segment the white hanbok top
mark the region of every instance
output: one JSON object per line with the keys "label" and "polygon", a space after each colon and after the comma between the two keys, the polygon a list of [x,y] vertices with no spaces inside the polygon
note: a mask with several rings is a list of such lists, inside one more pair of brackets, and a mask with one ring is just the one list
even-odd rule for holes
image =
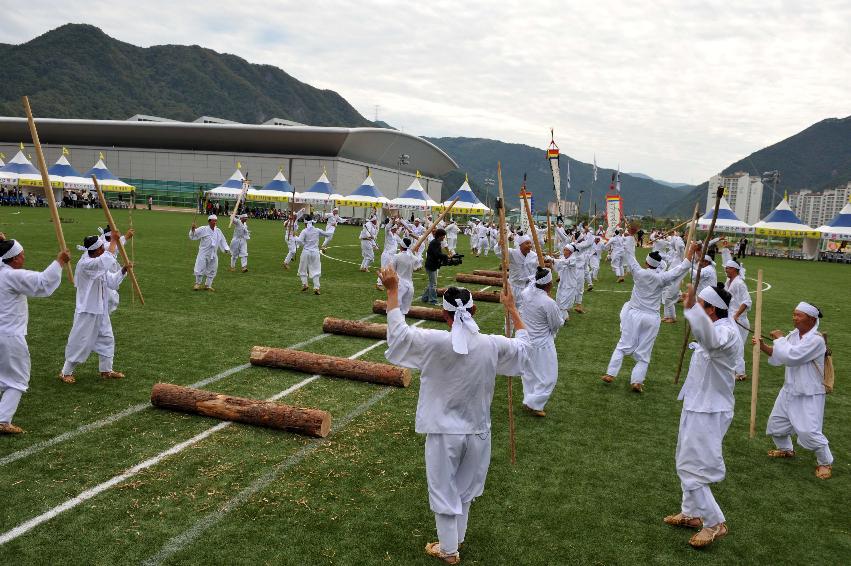
{"label": "white hanbok top", "polygon": [[659,271],[655,269],[647,269],[640,265],[633,254],[626,254],[626,259],[633,275],[634,284],[629,302],[630,306],[638,310],[658,314],[663,294],[667,286],[689,270],[691,264],[688,260],[684,260],[677,266],[667,271]]}
{"label": "white hanbok top", "polygon": [[82,255],[75,268],[76,306],[75,313],[88,313],[97,315],[108,314],[108,289],[117,290],[126,275],[120,271],[112,271],[117,262],[113,255],[106,250],[99,257],[89,257],[87,252]]}
{"label": "white hanbok top", "polygon": [[[717,273],[714,266],[710,264],[700,270],[700,278],[696,290],[697,295],[705,288],[709,286],[713,287],[717,285]],[[691,277],[692,281],[696,280],[698,267],[696,266],[691,269]]]}
{"label": "white hanbok top", "polygon": [[514,338],[478,333],[470,336],[468,342],[469,354],[454,353],[450,331],[425,329],[408,326],[400,310],[396,308],[387,313],[387,348],[385,355],[390,363],[421,371],[420,386],[415,425],[416,432],[423,434],[481,434],[489,432],[491,425],[490,411],[496,375],[518,376],[525,361],[525,353],[529,340],[526,330],[519,330]]}
{"label": "white hanbok top", "polygon": [[605,246],[610,252],[613,256],[617,256],[622,254],[624,250],[625,244],[624,236],[616,235],[609,239]]}
{"label": "white hanbok top", "polygon": [[732,411],[735,403],[733,391],[735,369],[741,346],[741,339],[739,333],[732,325],[731,319],[725,318],[713,322],[698,303],[691,308],[684,311],[685,316],[697,341],[690,344],[693,351],[687,376],[678,396],[678,400],[683,400],[683,410],[703,413]]}
{"label": "white hanbok top", "polygon": [[330,213],[326,213],[325,217],[326,221],[326,230],[334,230],[339,222],[343,219],[337,214]]}
{"label": "white hanbok top", "polygon": [[773,353],[768,360],[769,364],[775,366],[786,365],[785,379],[783,387],[790,395],[810,395],[825,394],[825,389],[823,383],[824,359],[826,345],[822,336],[814,329],[801,336],[797,328],[787,335],[773,342]]}
{"label": "white hanbok top", "polygon": [[250,240],[250,232],[246,223],[244,223],[240,218],[234,218],[234,230],[232,240]]}
{"label": "white hanbok top", "polygon": [[[530,251],[525,257],[518,248],[509,248],[509,273],[508,277],[509,281],[512,285],[524,285],[529,282],[536,272],[538,264],[536,252]],[[502,258],[502,246],[496,246],[495,252],[498,257]]]}
{"label": "white hanbok top", "polygon": [[378,231],[378,227],[371,222],[366,222],[363,226],[359,236],[361,240],[374,240],[377,235]]}
{"label": "white hanbok top", "polygon": [[0,336],[26,336],[28,329],[28,314],[27,297],[49,297],[60,286],[62,269],[58,262],[54,261],[42,272],[23,269],[15,269],[0,261]]}
{"label": "white hanbok top", "polygon": [[730,292],[732,297],[729,306],[729,310],[730,316],[733,316],[743,304],[747,307],[742,316],[747,316],[747,313],[751,306],[752,302],[747,286],[742,277],[740,275],[731,280],[729,277],[725,283],[725,289]]}
{"label": "white hanbok top", "polygon": [[457,237],[460,230],[456,223],[453,222],[445,226],[445,230],[447,234],[447,237]]}
{"label": "white hanbok top", "polygon": [[326,237],[330,235],[330,232],[317,228],[310,223],[309,223],[296,239],[297,243],[303,247],[303,251],[308,252],[314,251],[319,252],[319,241],[320,237]]}
{"label": "white hanbok top", "polygon": [[544,346],[552,343],[564,323],[564,318],[557,304],[546,292],[532,285],[524,291],[524,297],[520,310],[520,314],[529,335],[530,343],[534,346]]}
{"label": "white hanbok top", "polygon": [[388,228],[386,228],[392,225],[389,222],[385,227],[384,246],[383,253],[395,254],[398,249],[400,238]]}
{"label": "white hanbok top", "polygon": [[189,235],[190,240],[201,240],[198,251],[198,256],[211,259],[215,257],[218,249],[224,252],[230,251],[224,235],[217,225],[214,230],[207,225],[196,228],[194,231],[190,230]]}

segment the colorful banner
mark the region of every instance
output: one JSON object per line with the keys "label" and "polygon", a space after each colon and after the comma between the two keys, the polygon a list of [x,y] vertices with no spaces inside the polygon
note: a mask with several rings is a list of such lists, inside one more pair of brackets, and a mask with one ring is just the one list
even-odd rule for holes
{"label": "colorful banner", "polygon": [[756,228],[755,231],[757,235],[771,236],[776,237],[786,237],[799,238],[803,237],[810,238],[814,238],[818,239],[822,237],[822,233],[815,230],[782,230],[766,228]]}
{"label": "colorful banner", "polygon": [[610,237],[613,233],[616,227],[621,224],[622,218],[622,197],[618,194],[610,194],[606,196],[607,237]]}

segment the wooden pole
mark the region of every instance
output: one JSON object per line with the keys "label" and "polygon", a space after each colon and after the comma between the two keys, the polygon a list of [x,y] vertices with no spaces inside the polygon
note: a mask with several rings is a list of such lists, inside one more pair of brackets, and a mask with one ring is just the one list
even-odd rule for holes
{"label": "wooden pole", "polygon": [[539,241],[537,232],[529,203],[524,191],[523,193],[523,199],[525,211],[528,219],[534,245],[538,260],[539,267],[544,267],[545,264],[543,252]]}
{"label": "wooden pole", "polygon": [[234,207],[231,213],[228,228],[232,227],[234,219],[235,219],[239,205],[242,200],[247,193],[247,191],[250,186],[250,182],[247,178],[243,180],[243,188],[241,192],[237,197]]}
{"label": "wooden pole", "polygon": [[[131,202],[130,207],[128,210],[129,227],[132,231],[134,228],[132,211],[135,209],[135,189],[130,194],[131,198]],[[131,251],[130,255],[131,263],[135,265],[135,237],[133,237],[130,242],[131,244]],[[135,294],[131,292],[131,304],[135,306]]]}
{"label": "wooden pole", "polygon": [[[440,322],[445,322],[443,311],[444,310],[427,307],[411,306],[408,312],[405,316],[410,318]],[[386,314],[386,301],[382,300],[374,300],[372,308],[372,312],[376,314]]]}
{"label": "wooden pole", "polygon": [[410,384],[411,376],[410,370],[388,364],[325,355],[290,349],[255,346],[251,349],[250,364],[255,365],[287,369],[303,372],[399,387],[406,387]]}
{"label": "wooden pole", "polygon": [[[474,301],[498,303],[501,303],[501,293],[493,291],[470,291]],[[446,292],[446,288],[437,288],[437,293],[440,297]]]}
{"label": "wooden pole", "polygon": [[158,383],[153,386],[151,394],[151,405],[161,408],[212,417],[220,419],[293,432],[313,437],[325,438],[329,433],[331,425],[331,415],[326,411],[297,407],[266,401],[237,397],[170,384]]}
{"label": "wooden pole", "polygon": [[[59,215],[56,201],[52,189],[47,168],[30,104],[27,96],[23,96],[22,99],[26,114],[30,131],[32,137],[36,152],[38,166],[42,177],[43,186],[54,226],[56,236],[60,251],[68,251]],[[70,283],[74,283],[73,271],[70,259],[65,267]]]}
{"label": "wooden pole", "polygon": [[[718,187],[716,194],[715,204],[711,223],[701,249],[701,254],[705,254],[709,242],[712,237],[717,219],[720,205],[720,201],[723,196],[724,191],[724,187]],[[690,336],[690,327],[686,321],[685,327],[683,344],[682,345],[677,370],[675,376],[674,383],[677,384],[681,374],[686,349],[687,349]],[[701,273],[700,262],[702,255],[697,260],[696,276],[693,282],[695,292],[699,285]],[[696,228],[696,220],[694,225]]]}
{"label": "wooden pole", "polygon": [[503,287],[503,279],[464,273],[457,273],[455,276],[456,281],[463,283],[470,283],[488,286]]}
{"label": "wooden pole", "polygon": [[[751,405],[750,415],[749,438],[754,438],[755,434],[756,417],[761,353],[759,344],[753,345],[752,362]],[[762,325],[762,305],[763,269],[758,270],[756,297],[755,317],[754,336],[761,337]]]}
{"label": "wooden pole", "polygon": [[323,321],[323,332],[332,334],[353,336],[383,340],[387,337],[387,324],[371,323],[361,321],[341,319],[330,317],[326,317]]}
{"label": "wooden pole", "polygon": [[551,217],[550,212],[548,207],[547,212],[547,246],[549,255],[553,255],[553,249]]}
{"label": "wooden pole", "polygon": [[412,252],[416,252],[424,241],[425,241],[430,234],[433,233],[437,226],[457,202],[459,200],[460,196],[455,198],[431,225],[416,242],[412,248]]}
{"label": "wooden pole", "polygon": [[92,175],[92,179],[108,224],[112,235],[111,238],[115,238],[118,250],[131,281],[133,289],[138,296],[142,305],[145,304],[135,273],[134,268],[121,241],[121,235],[118,231],[103,192],[99,185],[96,177]]}
{"label": "wooden pole", "polygon": [[[501,270],[501,285],[503,289],[508,290],[509,286],[508,280],[509,260],[508,233],[506,224],[505,207],[501,162],[498,162],[498,190],[499,196],[497,202],[499,218],[500,244],[502,253]],[[513,466],[516,462],[515,424],[513,412],[513,379],[509,376],[507,380],[507,395],[509,430],[509,451],[510,461]],[[511,337],[511,322],[509,312],[505,307],[505,331],[506,337]]]}
{"label": "wooden pole", "polygon": [[477,269],[473,271],[474,275],[486,276],[487,277],[502,278],[502,272],[494,270],[485,270]]}

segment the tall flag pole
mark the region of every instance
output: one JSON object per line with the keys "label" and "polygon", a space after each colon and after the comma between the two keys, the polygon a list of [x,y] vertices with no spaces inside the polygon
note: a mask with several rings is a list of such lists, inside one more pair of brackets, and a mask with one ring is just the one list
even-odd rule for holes
{"label": "tall flag pole", "polygon": [[[551,127],[551,141],[547,150],[546,154],[550,164],[553,180],[553,187],[556,198],[558,217],[562,218],[561,189],[561,183],[559,161],[559,149],[554,140],[554,131]],[[569,166],[568,161],[568,191],[570,187]],[[524,185],[525,188],[525,180]]]}
{"label": "tall flag pole", "polygon": [[595,183],[598,179],[598,171],[596,161],[596,156],[594,153],[593,166],[593,180]]}

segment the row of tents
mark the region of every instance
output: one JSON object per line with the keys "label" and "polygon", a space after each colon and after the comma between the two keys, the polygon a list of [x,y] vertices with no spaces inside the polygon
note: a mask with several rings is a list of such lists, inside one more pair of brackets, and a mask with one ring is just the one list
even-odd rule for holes
{"label": "row of tents", "polygon": [[248,187],[244,176],[238,167],[231,177],[219,186],[205,192],[205,199],[217,199],[236,200],[244,193],[245,201],[293,203],[300,203],[312,205],[328,205],[361,208],[382,208],[423,211],[444,209],[457,198],[458,202],[452,208],[452,213],[464,215],[485,214],[491,211],[474,195],[467,178],[455,193],[441,204],[431,199],[420,183],[419,173],[407,189],[396,198],[390,199],[384,196],[375,184],[369,172],[361,184],[350,194],[345,196],[338,194],[324,171],[313,185],[303,192],[297,192],[287,180],[281,171],[267,184],[261,189]]}
{"label": "row of tents", "polygon": [[[786,195],[772,212],[768,214],[765,218],[753,225],[749,225],[738,218],[725,198],[721,197],[715,228],[716,233],[751,234],[779,237],[785,237],[832,240],[851,240],[851,203],[846,204],[836,217],[827,224],[816,228],[811,227],[798,218],[792,210],[788,203]],[[715,210],[711,209],[698,220],[698,229],[708,230]]]}
{"label": "row of tents", "polygon": [[[54,189],[94,191],[94,185],[91,179],[93,175],[98,179],[98,183],[103,191],[114,192],[133,192],[134,187],[117,178],[105,165],[102,153],[95,165],[84,174],[80,174],[70,163],[66,157],[66,150],[63,149],[63,154],[48,170],[50,185]],[[35,188],[43,188],[43,180],[41,174],[24,154],[22,149],[7,164],[0,159],[0,186],[25,190]]]}

